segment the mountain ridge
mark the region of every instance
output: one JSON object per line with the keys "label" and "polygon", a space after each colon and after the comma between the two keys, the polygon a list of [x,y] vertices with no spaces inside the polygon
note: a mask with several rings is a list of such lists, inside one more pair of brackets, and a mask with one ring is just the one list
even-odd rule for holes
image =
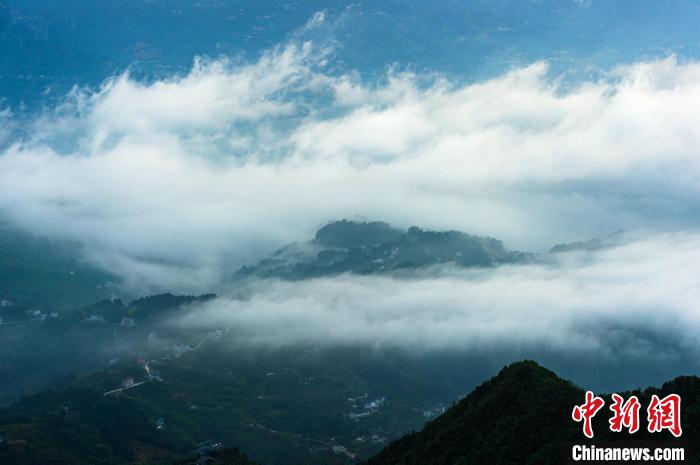
{"label": "mountain ridge", "polygon": [[[366,461],[364,465],[414,465],[519,464],[565,464],[570,458],[572,444],[600,444],[604,442],[627,442],[633,447],[660,440],[670,441],[674,438],[667,432],[655,436],[642,430],[633,436],[622,433],[612,433],[608,427],[607,407],[593,419],[596,441],[590,441],[583,436],[580,425],[571,420],[572,407],[584,401],[584,390],[531,360],[526,360],[506,366],[495,376],[482,384],[419,432],[414,432],[393,442],[378,454]],[[659,388],[651,387],[619,394],[624,398],[633,394],[638,396],[645,406],[652,394],[664,395],[677,392],[683,399],[682,420],[686,437],[696,437],[700,432],[700,378],[696,376],[679,376],[665,383]],[[684,445],[687,463],[700,463],[700,448],[696,442],[687,441],[674,446]],[[611,404],[609,395],[604,395],[606,406]]]}
{"label": "mountain ridge", "polygon": [[527,263],[534,259],[535,254],[508,250],[501,241],[492,237],[477,236],[455,230],[435,231],[412,226],[405,230],[394,227],[385,222],[373,221],[351,221],[345,219],[330,222],[319,229],[312,240],[302,243],[293,243],[279,249],[270,256],[259,261],[255,264],[242,267],[235,274],[235,279],[254,277],[292,279],[303,279],[349,272],[359,274],[378,274],[445,264],[453,264],[460,267],[488,267],[503,264]]}
{"label": "mountain ridge", "polygon": [[[481,384],[418,432],[412,432],[390,443],[380,452],[362,463],[366,465],[543,464],[566,464],[573,444],[628,443],[630,447],[652,447],[661,440],[674,447],[685,447],[687,463],[700,463],[700,444],[691,440],[675,440],[668,432],[653,434],[641,431],[634,435],[610,432],[608,426],[610,395],[600,394],[606,401],[606,408],[593,419],[595,440],[586,440],[581,431],[581,425],[571,420],[572,407],[584,401],[584,390],[531,360],[508,364],[494,376]],[[156,393],[157,383],[142,392],[151,392],[142,401],[130,396],[106,397],[83,383],[25,398],[10,408],[0,409],[0,432],[11,431],[7,439],[18,446],[0,448],[0,462],[10,464],[45,464],[50,457],[70,459],[67,463],[103,463],[112,465],[189,463],[187,448],[182,447],[180,433],[168,426],[161,431],[154,427],[153,413],[144,402]],[[700,432],[700,378],[696,376],[679,376],[657,387],[620,393],[623,397],[636,394],[644,407],[652,395],[680,394],[683,400],[682,420],[685,438],[695,438]],[[228,445],[209,444],[201,457],[219,454],[235,463],[249,463],[245,455]],[[83,437],[75,443],[66,440],[69,431],[82,431]],[[74,447],[79,447],[80,454],[71,456]],[[162,413],[167,419],[175,411]],[[256,450],[244,450],[248,454],[255,455]],[[339,456],[332,463],[343,463]]]}

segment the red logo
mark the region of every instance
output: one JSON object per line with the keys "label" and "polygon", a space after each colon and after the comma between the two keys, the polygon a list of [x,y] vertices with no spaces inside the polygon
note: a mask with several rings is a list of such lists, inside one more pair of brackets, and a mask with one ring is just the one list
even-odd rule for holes
{"label": "red logo", "polygon": [[657,432],[667,429],[676,437],[682,436],[682,430],[680,422],[680,411],[681,399],[679,395],[675,394],[671,394],[661,399],[656,395],[653,395],[647,410],[648,420],[648,430],[650,433]]}
{"label": "red logo", "polygon": [[629,433],[632,434],[636,433],[639,429],[639,413],[641,406],[640,402],[636,396],[632,396],[625,403],[623,398],[617,394],[612,394],[612,398],[614,402],[610,407],[614,414],[614,415],[609,421],[611,431],[616,432],[621,432],[623,427],[627,428]]}
{"label": "red logo", "polygon": [[601,397],[596,397],[592,391],[586,391],[586,402],[582,405],[575,406],[572,412],[572,419],[577,422],[583,421],[583,432],[586,437],[591,438],[594,436],[592,426],[592,419],[600,409],[604,406],[605,402]]}
{"label": "red logo", "polygon": [[[682,433],[680,418],[681,397],[676,394],[671,394],[661,399],[656,395],[652,395],[647,411],[647,430],[651,433],[667,430],[676,437],[680,437]],[[640,415],[641,405],[639,399],[635,396],[631,396],[626,400],[621,396],[615,393],[611,395],[613,402],[609,409],[614,413],[609,420],[610,431],[621,432],[625,427],[630,434],[636,433],[640,428]],[[601,397],[595,396],[593,392],[587,390],[584,404],[574,406],[572,413],[572,419],[577,422],[583,422],[582,429],[585,436],[589,438],[593,438],[592,418],[605,406],[605,401]]]}

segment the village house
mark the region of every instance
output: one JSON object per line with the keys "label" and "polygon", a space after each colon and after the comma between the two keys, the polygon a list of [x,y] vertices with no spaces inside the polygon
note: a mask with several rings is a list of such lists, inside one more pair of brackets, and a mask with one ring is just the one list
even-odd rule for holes
{"label": "village house", "polygon": [[365,410],[372,410],[380,408],[385,402],[386,398],[382,397],[380,398],[372,401],[365,404],[364,407]]}

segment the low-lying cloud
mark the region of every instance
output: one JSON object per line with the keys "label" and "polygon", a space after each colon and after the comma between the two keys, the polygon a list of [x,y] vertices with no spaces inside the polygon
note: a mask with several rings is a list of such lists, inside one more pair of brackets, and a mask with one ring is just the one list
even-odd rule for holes
{"label": "low-lying cloud", "polygon": [[[34,232],[82,241],[92,261],[124,277],[129,288],[203,292],[219,285],[223,268],[237,266],[288,241],[306,239],[325,221],[358,215],[406,226],[455,229],[502,238],[512,247],[539,251],[557,242],[592,237],[623,228],[663,231],[692,231],[698,229],[700,130],[700,64],[670,58],[619,67],[600,79],[563,88],[548,73],[546,63],[536,63],[486,81],[463,85],[439,76],[422,76],[390,70],[382,81],[367,83],[358,76],[328,73],[326,53],[318,43],[289,43],[266,53],[256,62],[198,59],[189,74],[151,83],[140,83],[126,74],[109,80],[97,92],[78,88],[57,108],[22,126],[30,136],[9,146],[0,156],[0,215]],[[3,114],[2,123],[14,124],[11,115]],[[403,285],[384,279],[382,285]]]}
{"label": "low-lying cloud", "polygon": [[641,239],[622,246],[593,252],[573,252],[551,256],[542,264],[479,269],[435,268],[409,277],[365,276],[350,275],[293,282],[273,280],[254,281],[244,290],[238,290],[240,298],[219,298],[195,309],[175,324],[193,328],[229,328],[235,340],[244,345],[281,347],[293,345],[355,345],[409,349],[414,351],[461,349],[478,353],[505,353],[525,356],[542,353],[595,357],[599,360],[634,360],[645,363],[675,363],[682,359],[696,360],[700,352],[697,335],[700,330],[700,287],[691,272],[700,259],[700,235],[670,234]]}

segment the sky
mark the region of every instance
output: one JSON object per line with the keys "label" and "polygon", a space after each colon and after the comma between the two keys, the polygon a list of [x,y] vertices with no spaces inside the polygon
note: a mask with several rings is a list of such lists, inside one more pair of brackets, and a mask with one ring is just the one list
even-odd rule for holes
{"label": "sky", "polygon": [[440,75],[429,77],[389,70],[380,81],[365,83],[351,74],[335,76],[324,73],[326,51],[322,43],[283,43],[252,63],[197,59],[190,73],[145,85],[124,74],[110,79],[97,91],[76,88],[59,106],[41,114],[25,126],[30,137],[8,146],[0,158],[0,211],[19,226],[51,236],[74,239],[86,244],[91,259],[137,281],[156,281],[167,287],[214,287],[222,266],[242,264],[291,241],[308,239],[319,226],[332,219],[362,217],[407,226],[458,230],[501,238],[510,248],[538,252],[558,243],[606,235],[620,229],[656,232],[694,231],[697,226],[700,133],[695,129],[700,118],[700,64],[674,57],[616,67],[600,79],[561,89],[556,77],[548,76],[546,62],[538,62],[474,84],[459,85]]}
{"label": "sky", "polygon": [[289,242],[307,240],[328,220],[359,217],[435,229],[452,229],[500,238],[508,248],[542,253],[557,243],[600,237],[624,229],[633,239],[613,250],[561,256],[550,263],[483,270],[445,270],[411,278],[342,276],[295,283],[262,281],[249,284],[247,300],[223,298],[205,306],[179,324],[236,326],[253,343],[283,344],[300,342],[381,344],[402,346],[487,348],[496,345],[517,352],[528,347],[626,357],[684,360],[685,354],[696,354],[698,286],[689,272],[698,261],[700,187],[700,64],[694,58],[671,52],[609,65],[596,74],[571,80],[552,67],[551,59],[536,59],[512,66],[494,75],[465,82],[446,72],[409,69],[389,62],[381,74],[370,78],[353,69],[339,71],[332,63],[339,43],[308,37],[327,26],[328,16],[318,11],[295,33],[254,57],[194,57],[191,69],[144,82],[127,71],[106,78],[100,86],[76,86],[54,105],[21,119],[10,107],[1,113],[0,214],[11,222],[36,233],[83,243],[88,261],[122,276],[125,286],[137,293],[157,291],[204,292],[222,288],[224,272],[255,260]]}

